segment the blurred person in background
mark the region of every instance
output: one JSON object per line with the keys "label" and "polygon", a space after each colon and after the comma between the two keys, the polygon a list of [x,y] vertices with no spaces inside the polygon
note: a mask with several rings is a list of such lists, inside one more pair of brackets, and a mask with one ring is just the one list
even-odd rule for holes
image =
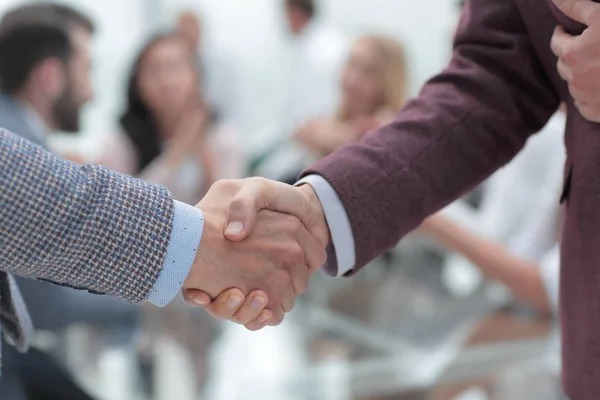
{"label": "blurred person in background", "polygon": [[[443,271],[446,287],[454,294],[460,297],[468,296],[480,286],[484,275],[503,284],[518,298],[545,314],[554,314],[557,310],[558,302],[560,215],[559,199],[563,164],[566,157],[563,142],[566,119],[566,112],[563,105],[540,132],[530,138],[522,151],[509,163],[480,185],[481,199],[476,208],[462,198],[425,221],[418,231],[444,244],[451,252],[444,257]],[[457,11],[461,11],[465,3],[461,0],[457,2]]]}
{"label": "blurred person in background", "polygon": [[474,208],[461,199],[425,220],[417,231],[440,242],[452,252],[445,257],[444,270],[446,286],[457,296],[466,296],[470,294],[480,285],[482,275],[504,284],[517,298],[534,307],[537,311],[547,315],[555,314],[558,310],[559,254],[559,241],[561,230],[561,208],[559,203],[562,180],[561,170],[566,157],[562,143],[566,119],[563,112],[559,111],[541,132],[529,139],[524,149],[505,167],[492,176],[483,186],[483,195],[480,207]]}
{"label": "blurred person in background", "polygon": [[121,130],[111,137],[99,162],[118,172],[131,175],[156,184],[164,185],[170,189],[176,199],[194,205],[218,179],[243,177],[245,165],[234,131],[219,119],[202,96],[200,89],[202,83],[198,72],[194,54],[184,40],[178,34],[165,34],[151,39],[143,48],[136,60],[129,80],[126,109],[120,120]]}
{"label": "blurred person in background", "polygon": [[238,76],[233,64],[228,58],[206,43],[202,21],[193,11],[184,11],[179,14],[176,26],[176,30],[189,46],[195,54],[202,84],[200,89],[207,102],[218,117],[231,123],[239,130],[240,108],[240,95],[238,91]]}
{"label": "blurred person in background", "polygon": [[[296,132],[295,138],[302,147],[302,161],[294,165],[297,170],[286,172],[290,182],[294,182],[303,167],[312,160],[320,158],[342,145],[359,140],[364,133],[390,121],[396,111],[402,108],[406,98],[407,73],[405,56],[402,46],[394,39],[378,36],[365,36],[356,41],[338,84],[341,100],[337,111],[328,117],[314,119]],[[207,389],[207,398],[218,400],[238,398],[239,393],[252,392],[257,398],[274,399],[294,397],[288,379],[300,368],[306,367],[308,356],[300,351],[302,340],[293,325],[284,324],[278,330],[251,334],[233,325],[226,325],[211,353],[211,363],[214,367],[213,379]],[[255,372],[246,365],[261,365],[261,377],[268,379],[270,385],[255,384]],[[231,365],[232,357],[243,361]],[[354,304],[351,300],[345,299],[345,304]],[[277,171],[278,165],[272,165]]]}
{"label": "blurred person in background", "polygon": [[306,147],[315,157],[320,158],[327,155],[343,145],[358,141],[364,133],[388,123],[392,120],[396,112],[400,110],[406,101],[407,71],[405,53],[401,45],[395,39],[379,36],[364,36],[355,43],[343,71],[339,90],[341,98],[337,113],[333,116],[313,119],[307,123],[294,134],[294,138]]}
{"label": "blurred person in background", "polygon": [[321,21],[318,16],[318,3],[314,0],[283,0],[287,30],[289,35],[282,53],[282,62],[283,76],[280,95],[280,108],[274,114],[278,118],[274,122],[275,130],[271,135],[272,141],[265,152],[253,162],[252,169],[256,174],[274,179],[281,179],[281,169],[287,169],[287,174],[296,169],[299,158],[303,156],[302,147],[295,144],[292,137],[299,128],[314,118],[333,115],[339,100],[339,82],[344,63],[348,59],[349,47],[348,40],[339,32]]}
{"label": "blurred person in background", "polygon": [[348,43],[346,38],[335,29],[327,25],[318,18],[318,2],[314,0],[283,0],[285,11],[285,17],[289,35],[288,47],[284,57],[287,63],[284,97],[283,101],[285,121],[294,125],[289,127],[293,129],[308,119],[321,115],[330,115],[334,112],[338,99],[338,91],[337,86],[343,65],[348,55]]}
{"label": "blurred person in background", "polygon": [[[562,193],[562,171],[566,157],[563,141],[566,120],[565,109],[560,109],[542,130],[528,140],[523,150],[511,162],[488,179],[482,186],[482,199],[477,209],[463,200],[459,200],[425,220],[416,231],[450,251],[444,257],[442,274],[446,288],[458,298],[468,297],[481,287],[484,277],[503,286],[508,291],[509,299],[514,298],[520,310],[525,306],[526,310],[532,310],[543,317],[559,318],[560,238],[563,220]],[[561,367],[560,356],[560,331],[554,328],[548,339],[545,353],[531,369],[523,369],[523,387],[510,383],[509,388],[523,391],[524,387],[535,388],[541,384],[534,379],[543,378],[558,385]],[[483,323],[496,333],[501,326],[492,319]]]}
{"label": "blurred person in background", "polygon": [[[5,14],[0,24],[0,126],[17,133],[32,142],[47,147],[47,138],[56,130],[73,133],[80,129],[80,115],[82,107],[92,99],[93,93],[90,76],[91,65],[90,42],[94,29],[94,24],[88,17],[69,7],[55,4],[34,4],[13,9]],[[136,319],[136,308],[124,302],[30,279],[16,278],[34,324],[38,329],[55,331],[80,322],[94,323],[100,326],[134,326]],[[12,346],[5,346],[4,351],[2,378],[0,382],[0,398],[13,400],[28,399],[85,399],[89,398],[71,379],[55,361],[43,353],[32,349],[29,353],[20,354]]]}
{"label": "blurred person in background", "polygon": [[[143,47],[135,62],[129,81],[126,109],[120,120],[121,130],[110,138],[100,162],[116,171],[168,187],[176,199],[194,205],[217,179],[242,177],[245,171],[245,164],[234,131],[213,112],[202,93],[202,83],[193,52],[180,35],[173,33],[156,36],[147,42]],[[155,346],[158,340],[165,337],[182,346],[196,368],[196,382],[200,388],[207,375],[206,354],[208,346],[217,334],[215,321],[207,315],[184,307],[176,301],[161,310],[144,306],[144,333],[141,337],[141,366],[146,390],[151,393],[155,386]]]}
{"label": "blurred person in background", "polygon": [[[311,119],[295,131],[292,137],[293,142],[279,146],[272,155],[267,157],[258,169],[259,175],[264,175],[293,184],[301,170],[315,161],[327,155],[343,145],[356,142],[368,131],[390,122],[406,101],[406,91],[408,80],[405,53],[401,44],[392,38],[371,35],[359,38],[352,48],[338,84],[340,99],[337,112],[328,117],[316,117]],[[285,164],[280,164],[285,157]]]}

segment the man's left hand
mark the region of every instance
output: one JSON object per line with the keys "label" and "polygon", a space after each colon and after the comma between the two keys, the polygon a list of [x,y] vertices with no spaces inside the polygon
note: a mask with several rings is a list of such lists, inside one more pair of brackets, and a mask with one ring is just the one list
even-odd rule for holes
{"label": "man's left hand", "polygon": [[551,47],[553,52],[558,58],[557,66],[559,74],[568,84],[569,90],[576,105],[583,117],[593,122],[600,122],[600,3],[596,3],[590,0],[553,0],[555,5],[570,18],[588,26],[586,30],[579,36],[568,35],[560,25],[556,28],[551,41]]}

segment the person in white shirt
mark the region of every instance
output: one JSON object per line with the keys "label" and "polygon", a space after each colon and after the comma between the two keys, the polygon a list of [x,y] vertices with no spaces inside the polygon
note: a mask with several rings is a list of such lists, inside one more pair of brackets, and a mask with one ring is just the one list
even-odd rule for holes
{"label": "person in white shirt", "polygon": [[317,16],[317,6],[313,0],[285,0],[285,10],[287,23],[290,34],[289,47],[286,55],[288,79],[284,81],[286,85],[286,97],[283,104],[286,112],[292,123],[298,124],[318,115],[332,115],[338,102],[338,84],[341,71],[348,55],[349,44],[345,37],[336,30],[320,21]]}
{"label": "person in white shirt", "polygon": [[176,25],[176,31],[185,41],[196,55],[197,63],[202,83],[201,87],[202,95],[206,98],[207,102],[220,119],[224,119],[235,125],[236,130],[240,128],[241,110],[241,96],[239,92],[239,75],[234,64],[228,57],[205,41],[202,20],[192,11],[184,11],[179,14]]}
{"label": "person in white shirt", "polygon": [[542,313],[552,313],[557,312],[559,272],[559,243],[561,215],[559,200],[565,154],[562,139],[566,122],[564,112],[558,111],[543,130],[529,140],[524,149],[514,160],[488,180],[480,208],[476,210],[462,201],[457,201],[426,220],[418,230],[437,240],[454,252],[447,256],[444,265],[448,286],[456,295],[467,295],[481,282],[482,274],[504,284],[518,298],[533,306]]}
{"label": "person in white shirt", "polygon": [[281,56],[283,63],[283,76],[280,97],[280,107],[273,114],[277,116],[276,131],[272,135],[273,143],[257,164],[254,174],[280,180],[291,173],[295,173],[299,163],[304,164],[305,154],[301,145],[297,144],[292,137],[298,129],[314,118],[330,116],[334,114],[339,103],[339,80],[350,51],[350,43],[341,33],[319,20],[317,6],[313,0],[284,0],[287,27],[290,35]]}

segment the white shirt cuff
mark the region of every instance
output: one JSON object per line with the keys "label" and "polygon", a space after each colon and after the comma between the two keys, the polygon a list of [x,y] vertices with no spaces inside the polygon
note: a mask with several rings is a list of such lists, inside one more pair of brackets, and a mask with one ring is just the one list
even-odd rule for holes
{"label": "white shirt cuff", "polygon": [[336,192],[326,179],[319,175],[308,175],[296,183],[296,186],[303,184],[308,184],[312,186],[315,191],[317,196],[321,203],[330,232],[334,248],[335,262],[328,261],[326,265],[322,268],[323,272],[331,276],[340,277],[353,270],[355,263],[355,248],[352,230],[349,219],[343,205]]}

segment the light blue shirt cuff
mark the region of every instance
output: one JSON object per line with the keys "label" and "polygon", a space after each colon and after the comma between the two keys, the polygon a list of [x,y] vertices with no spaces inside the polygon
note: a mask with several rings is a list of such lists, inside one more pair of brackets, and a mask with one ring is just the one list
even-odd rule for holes
{"label": "light blue shirt cuff", "polygon": [[337,263],[328,262],[322,269],[327,275],[340,277],[353,270],[355,263],[355,246],[350,222],[344,207],[336,192],[326,179],[319,175],[308,175],[296,183],[296,185],[307,184],[312,186],[321,203],[330,232],[335,252],[335,256]]}
{"label": "light blue shirt cuff", "polygon": [[204,216],[201,210],[181,202],[175,201],[174,208],[174,216],[170,239],[164,263],[158,279],[153,287],[147,300],[155,306],[162,307],[166,305],[175,298],[180,291],[184,281],[188,275],[196,255],[202,236],[204,224]]}

